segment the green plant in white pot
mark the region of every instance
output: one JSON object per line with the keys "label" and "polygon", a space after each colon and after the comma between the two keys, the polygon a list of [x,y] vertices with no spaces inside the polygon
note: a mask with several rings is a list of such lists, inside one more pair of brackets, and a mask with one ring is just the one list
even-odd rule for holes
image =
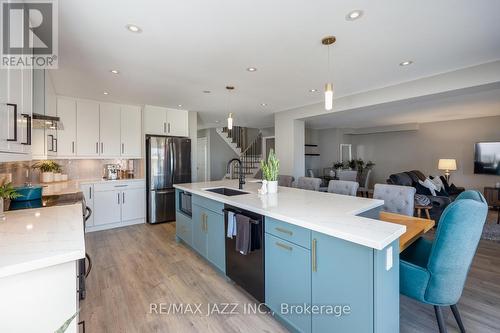
{"label": "green plant in white pot", "polygon": [[40,181],[43,183],[49,183],[54,181],[54,173],[59,173],[60,175],[61,166],[57,163],[53,161],[49,160],[43,160],[45,161],[40,161],[36,163],[31,167],[34,169],[39,169],[40,171]]}
{"label": "green plant in white pot", "polygon": [[279,161],[276,156],[273,149],[271,149],[268,156],[267,161],[261,160],[261,167],[263,178],[263,183],[266,184],[267,182],[267,193],[277,193],[278,188],[279,168]]}
{"label": "green plant in white pot", "polygon": [[12,185],[13,184],[9,182],[9,183],[0,184],[0,217],[3,216],[3,212],[8,210],[10,205],[10,200],[18,198],[22,196],[22,195],[16,191]]}

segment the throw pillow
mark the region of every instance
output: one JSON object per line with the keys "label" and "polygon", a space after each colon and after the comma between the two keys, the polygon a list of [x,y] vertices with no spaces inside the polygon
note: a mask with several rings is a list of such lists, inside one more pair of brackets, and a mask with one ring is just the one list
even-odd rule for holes
{"label": "throw pillow", "polygon": [[436,189],[437,192],[441,192],[443,188],[444,190],[444,185],[440,178],[437,176],[436,176],[431,179],[431,180],[434,185],[435,185]]}
{"label": "throw pillow", "polygon": [[425,181],[419,180],[419,183],[423,186],[429,189],[429,190],[434,197],[436,195],[436,191],[437,189],[433,182],[428,178],[426,178]]}

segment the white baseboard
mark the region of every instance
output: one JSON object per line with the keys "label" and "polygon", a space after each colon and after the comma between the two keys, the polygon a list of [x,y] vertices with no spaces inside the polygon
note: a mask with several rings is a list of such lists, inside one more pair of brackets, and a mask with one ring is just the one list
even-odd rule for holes
{"label": "white baseboard", "polygon": [[139,224],[142,224],[146,223],[145,218],[140,218],[142,219],[137,219],[115,223],[101,225],[95,226],[90,226],[86,227],[86,233],[105,230],[117,228],[122,227]]}

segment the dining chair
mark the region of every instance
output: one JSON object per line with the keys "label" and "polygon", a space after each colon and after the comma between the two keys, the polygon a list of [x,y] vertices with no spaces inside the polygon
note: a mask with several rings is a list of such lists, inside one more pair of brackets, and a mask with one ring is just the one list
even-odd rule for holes
{"label": "dining chair", "polygon": [[360,186],[358,190],[358,192],[360,192],[362,196],[367,197],[368,197],[369,191],[369,186],[370,178],[372,171],[372,169],[367,169],[365,168],[361,174],[360,177]]}
{"label": "dining chair", "polygon": [[357,181],[358,172],[355,170],[341,170],[338,176],[339,180],[352,181]]}
{"label": "dining chair", "polygon": [[335,180],[331,180],[328,185],[328,192],[337,194],[353,196],[356,196],[359,185],[357,182],[349,181]]}
{"label": "dining chair", "polygon": [[297,184],[297,188],[308,190],[310,190],[319,191],[322,181],[323,180],[319,178],[307,177],[299,177],[298,180]]}
{"label": "dining chair", "polygon": [[465,333],[465,328],[461,319],[457,304],[461,296],[467,276],[481,236],[488,212],[487,202],[479,191],[465,191],[460,194],[453,203],[447,206],[440,218],[435,237],[433,241],[421,237],[400,254],[400,293],[425,304],[433,305],[440,333],[446,333],[447,329],[443,315],[442,308],[446,306],[450,307],[461,332]]}
{"label": "dining chair", "polygon": [[374,188],[373,199],[379,199],[384,200],[383,210],[389,212],[411,216],[415,215],[414,214],[414,198],[416,190],[415,187],[384,184],[376,184]]}
{"label": "dining chair", "polygon": [[278,185],[281,186],[288,187],[292,187],[292,185],[294,181],[294,177],[289,175],[279,175],[278,180]]}

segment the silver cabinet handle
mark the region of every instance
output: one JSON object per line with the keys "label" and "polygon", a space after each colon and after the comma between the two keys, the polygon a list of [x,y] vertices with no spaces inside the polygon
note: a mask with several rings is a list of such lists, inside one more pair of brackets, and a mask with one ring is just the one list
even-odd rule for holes
{"label": "silver cabinet handle", "polygon": [[105,153],[104,152],[104,145],[102,141],[101,143],[101,154]]}
{"label": "silver cabinet handle", "polygon": [[163,126],[164,128],[164,133],[168,132],[166,130],[166,123],[165,121],[163,125],[165,126]]}
{"label": "silver cabinet handle", "polygon": [[312,270],[313,272],[317,272],[317,241],[318,240],[314,239],[312,241]]}
{"label": "silver cabinet handle", "polygon": [[99,144],[100,143],[96,142],[96,154],[100,153],[99,152]]}
{"label": "silver cabinet handle", "polygon": [[89,199],[92,199],[92,187],[89,187]]}
{"label": "silver cabinet handle", "polygon": [[74,155],[75,151],[75,143],[76,142],[72,141],[72,152]]}
{"label": "silver cabinet handle", "polygon": [[120,204],[120,193],[117,193],[117,203]]}
{"label": "silver cabinet handle", "polygon": [[276,242],[275,244],[280,247],[289,251],[292,251],[293,249],[292,247],[279,242]]}
{"label": "silver cabinet handle", "polygon": [[279,232],[289,234],[291,237],[293,234],[293,232],[289,230],[283,228],[277,227],[275,227],[275,230]]}
{"label": "silver cabinet handle", "polygon": [[124,143],[122,143],[122,154],[124,154]]}
{"label": "silver cabinet handle", "polygon": [[128,187],[128,184],[123,184],[121,185],[116,185],[113,187],[118,188]]}
{"label": "silver cabinet handle", "polygon": [[168,123],[168,131],[169,135],[171,130],[170,129],[170,123]]}
{"label": "silver cabinet handle", "polygon": [[122,192],[122,203],[125,204],[125,192]]}

